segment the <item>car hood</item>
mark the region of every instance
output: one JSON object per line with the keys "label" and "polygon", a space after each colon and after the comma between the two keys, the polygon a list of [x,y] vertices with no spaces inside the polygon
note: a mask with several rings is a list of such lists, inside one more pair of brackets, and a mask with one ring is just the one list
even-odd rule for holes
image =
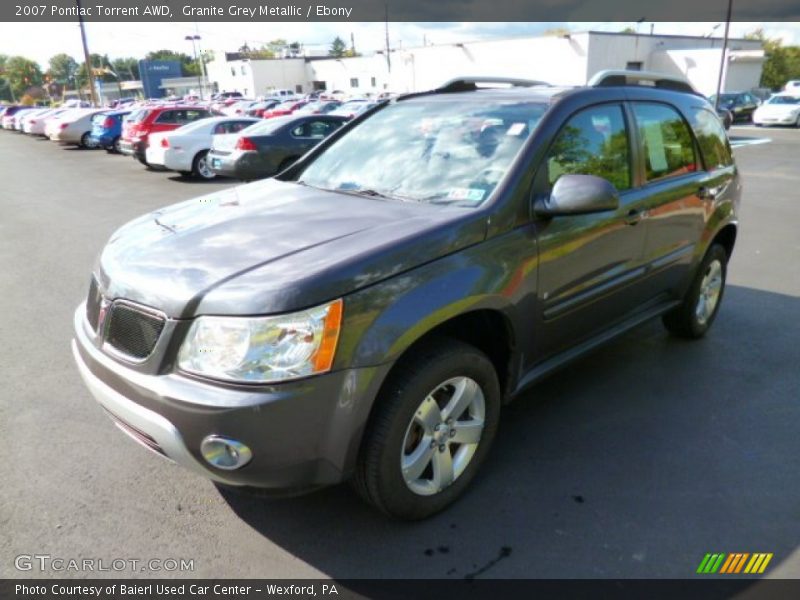
{"label": "car hood", "polygon": [[485,239],[486,219],[475,209],[426,205],[341,194],[271,179],[203,196],[143,216],[115,232],[99,258],[98,277],[108,299],[124,298],[159,309],[174,318],[187,318],[201,314],[265,314],[285,312],[312,306],[344,295]]}

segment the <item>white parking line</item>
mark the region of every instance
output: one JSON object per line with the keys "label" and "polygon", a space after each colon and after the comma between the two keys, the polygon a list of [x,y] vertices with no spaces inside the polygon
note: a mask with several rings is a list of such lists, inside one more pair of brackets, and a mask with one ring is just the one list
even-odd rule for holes
{"label": "white parking line", "polygon": [[770,138],[739,138],[731,137],[730,140],[732,148],[736,148],[751,145],[756,145],[769,143],[773,140]]}

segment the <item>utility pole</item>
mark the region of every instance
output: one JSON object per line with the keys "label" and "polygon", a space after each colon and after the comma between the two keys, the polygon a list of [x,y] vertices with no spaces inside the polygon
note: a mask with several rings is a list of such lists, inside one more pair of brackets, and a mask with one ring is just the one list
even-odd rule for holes
{"label": "utility pole", "polygon": [[[75,0],[78,11],[78,17],[82,40],[85,62],[85,68],[89,84],[92,105],[97,106],[98,104],[97,95],[94,83],[94,76],[88,46],[84,22],[81,12],[81,0]],[[80,90],[78,90],[79,96],[80,98]]]}
{"label": "utility pole", "polygon": [[724,32],[723,46],[721,52],[721,56],[715,100],[715,109],[719,110],[720,97],[723,77],[727,59],[727,50],[729,34],[729,30],[732,14],[732,6],[733,0],[728,0],[728,4],[726,20]]}

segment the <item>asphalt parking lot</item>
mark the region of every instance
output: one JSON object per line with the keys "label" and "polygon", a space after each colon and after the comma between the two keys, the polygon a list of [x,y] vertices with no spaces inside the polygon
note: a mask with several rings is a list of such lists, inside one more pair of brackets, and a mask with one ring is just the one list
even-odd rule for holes
{"label": "asphalt parking lot", "polygon": [[[70,350],[72,312],[85,297],[94,258],[115,227],[151,209],[231,185],[224,182],[192,183],[166,172],[148,172],[134,160],[0,131],[0,361],[3,382],[0,402],[0,577],[125,576],[404,578],[425,577],[690,578],[706,552],[773,552],[768,576],[800,577],[800,234],[800,130],[767,130],[736,126],[732,131],[745,188],[740,231],[721,312],[709,336],[699,343],[671,339],[658,322],[648,324],[545,381],[504,411],[499,437],[483,473],[464,500],[430,521],[413,524],[390,522],[360,502],[347,485],[299,498],[271,500],[221,494],[212,484],[142,450],[113,426],[81,383]],[[27,553],[63,558],[194,559],[193,572],[66,573],[15,570],[14,558]]]}

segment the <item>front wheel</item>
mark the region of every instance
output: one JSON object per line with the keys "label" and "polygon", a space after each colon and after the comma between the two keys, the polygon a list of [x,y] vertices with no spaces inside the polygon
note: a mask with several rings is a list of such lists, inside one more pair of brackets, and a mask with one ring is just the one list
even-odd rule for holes
{"label": "front wheel", "polygon": [[673,334],[679,337],[694,339],[703,337],[709,329],[715,318],[722,300],[726,279],[728,257],[724,248],[718,244],[713,244],[707,252],[684,299],[682,304],[664,315],[663,322],[666,328]]}
{"label": "front wheel", "polygon": [[379,396],[362,444],[354,481],[357,490],[369,502],[388,515],[409,520],[422,519],[439,512],[462,495],[484,461],[495,436],[500,415],[501,392],[494,366],[487,356],[475,347],[455,340],[437,339],[414,353],[414,358],[398,366]]}

